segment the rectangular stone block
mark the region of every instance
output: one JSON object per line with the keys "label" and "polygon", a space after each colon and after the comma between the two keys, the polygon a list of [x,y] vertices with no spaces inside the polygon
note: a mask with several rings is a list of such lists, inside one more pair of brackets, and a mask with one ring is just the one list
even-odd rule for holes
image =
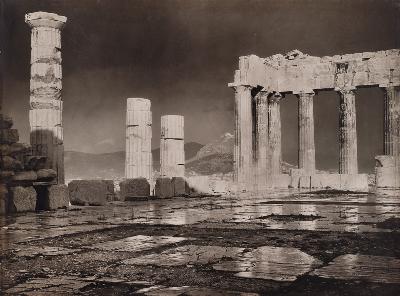
{"label": "rectangular stone block", "polygon": [[11,187],[10,194],[10,201],[9,208],[10,212],[17,212],[15,213],[24,212],[31,212],[35,211],[36,207],[37,198],[37,194],[34,188],[32,187],[26,187],[18,186],[16,187]]}
{"label": "rectangular stone block", "polygon": [[0,183],[0,215],[3,215],[7,213],[8,209],[8,191],[6,186],[4,183]]}
{"label": "rectangular stone block", "polygon": [[63,184],[57,185],[46,185],[34,186],[37,193],[37,210],[55,210],[63,208],[69,208],[69,193],[68,186]]}
{"label": "rectangular stone block", "polygon": [[368,175],[366,174],[341,174],[340,177],[340,184],[341,190],[359,191],[368,192]]}
{"label": "rectangular stone block", "polygon": [[173,190],[173,194],[175,197],[180,196],[185,196],[189,195],[190,192],[189,187],[186,181],[183,177],[173,177],[171,180]]}
{"label": "rectangular stone block", "polygon": [[311,176],[311,187],[315,189],[331,189],[340,190],[340,175],[338,174],[316,174]]}
{"label": "rectangular stone block", "polygon": [[70,197],[71,204],[76,205],[94,205],[92,206],[105,205],[108,199],[108,195],[114,193],[109,191],[110,189],[106,182],[102,180],[73,180],[68,184],[68,188]]}
{"label": "rectangular stone block", "polygon": [[289,188],[289,187],[291,184],[291,176],[288,174],[277,174],[279,175],[274,175],[270,176],[270,183],[271,187],[276,188],[280,188],[284,189]]}
{"label": "rectangular stone block", "polygon": [[162,178],[158,178],[156,181],[155,188],[155,194],[157,197],[164,198],[173,197],[173,193],[174,194],[172,185],[171,178],[163,177]]}
{"label": "rectangular stone block", "polygon": [[147,179],[145,178],[136,178],[132,179],[127,179],[119,183],[120,189],[120,200],[124,201],[133,200],[136,198],[141,197],[149,197],[150,195],[150,185]]}

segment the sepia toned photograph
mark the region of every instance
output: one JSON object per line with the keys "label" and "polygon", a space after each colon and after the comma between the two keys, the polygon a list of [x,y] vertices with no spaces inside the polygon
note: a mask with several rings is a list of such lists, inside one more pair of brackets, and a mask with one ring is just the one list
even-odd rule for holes
{"label": "sepia toned photograph", "polygon": [[400,295],[400,0],[0,0],[0,295],[40,296],[45,295],[259,296],[373,296]]}

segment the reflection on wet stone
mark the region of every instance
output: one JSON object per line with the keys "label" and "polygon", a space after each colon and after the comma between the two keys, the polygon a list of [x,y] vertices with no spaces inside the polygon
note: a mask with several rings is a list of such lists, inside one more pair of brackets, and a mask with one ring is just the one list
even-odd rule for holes
{"label": "reflection on wet stone", "polygon": [[233,291],[223,290],[213,289],[215,288],[195,287],[188,286],[176,287],[153,286],[149,288],[144,288],[140,290],[136,291],[137,293],[150,296],[177,296],[181,295],[194,296],[202,296],[206,295],[215,296],[256,296],[259,294],[253,293],[248,293]]}
{"label": "reflection on wet stone", "polygon": [[390,257],[353,254],[346,254],[336,258],[328,265],[314,271],[311,275],[313,275],[325,278],[332,278],[344,280],[360,280],[379,283],[387,283],[400,284],[400,259]]}
{"label": "reflection on wet stone", "polygon": [[154,236],[136,235],[138,236],[129,237],[124,239],[106,242],[95,244],[89,248],[93,248],[102,250],[107,251],[117,251],[136,252],[161,246],[165,245],[172,244],[188,240],[188,238],[177,237],[163,236]]}
{"label": "reflection on wet stone", "polygon": [[252,251],[243,253],[234,260],[230,261],[223,261],[213,266],[216,270],[237,272],[235,276],[250,278],[257,278],[268,279],[278,281],[294,281],[299,276],[310,271],[314,268],[321,265],[323,263],[315,258],[295,248],[286,248],[265,246],[256,249]]}

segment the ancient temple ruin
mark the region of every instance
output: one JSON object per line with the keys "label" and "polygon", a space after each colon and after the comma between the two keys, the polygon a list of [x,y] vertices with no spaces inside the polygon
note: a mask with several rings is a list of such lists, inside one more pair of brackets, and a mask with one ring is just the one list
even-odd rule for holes
{"label": "ancient temple ruin", "polygon": [[61,98],[62,81],[61,54],[61,30],[65,25],[67,18],[53,13],[40,12],[26,14],[25,21],[31,28],[31,68],[30,91],[30,104],[29,119],[31,132],[30,139],[34,155],[42,155],[47,157],[46,167],[55,170],[58,176],[58,183],[64,184],[64,156],[63,133],[62,118],[63,102]]}
{"label": "ancient temple ruin", "polygon": [[[355,92],[358,87],[379,87],[385,90],[384,145],[384,155],[376,157],[376,187],[400,188],[400,93],[400,49],[321,57],[313,57],[294,49],[285,55],[278,54],[264,59],[254,55],[239,57],[239,69],[235,71],[234,82],[229,84],[235,91],[235,136],[234,161],[234,177],[239,189],[250,191],[274,187],[354,189],[356,190],[368,190],[367,175],[358,173]],[[339,141],[340,153],[338,174],[316,174],[313,109],[313,97],[318,90],[336,90],[340,95],[340,112]],[[298,151],[299,167],[289,175],[281,173],[281,134],[280,101],[289,93],[296,95],[299,101],[299,147]]]}

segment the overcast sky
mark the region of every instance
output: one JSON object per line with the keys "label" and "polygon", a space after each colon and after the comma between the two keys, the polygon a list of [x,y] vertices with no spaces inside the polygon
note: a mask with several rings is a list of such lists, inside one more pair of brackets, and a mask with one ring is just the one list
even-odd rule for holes
{"label": "overcast sky", "polygon": [[[296,49],[311,55],[320,56],[400,48],[400,14],[398,1],[340,0],[323,0],[307,1],[295,0],[249,1],[222,0],[218,1],[194,0],[169,1],[143,0],[0,0],[3,4],[6,25],[5,46],[6,57],[4,91],[4,108],[14,119],[23,141],[29,142],[29,124],[28,120],[30,57],[30,29],[24,22],[24,14],[40,10],[64,15],[69,19],[62,35],[64,122],[64,141],[66,149],[97,153],[124,150],[126,97],[142,97],[151,99],[153,115],[153,147],[159,147],[160,116],[164,114],[181,114],[185,116],[185,142],[194,141],[205,144],[227,132],[233,132],[233,91],[226,86],[231,81],[241,55],[255,54],[263,57]],[[382,152],[383,93],[378,89],[363,89],[357,94],[359,160],[362,170],[371,170],[374,164],[373,156]],[[317,166],[336,168],[338,155],[338,96],[332,92],[319,94],[315,99]],[[297,162],[297,102],[295,96],[289,96],[282,102],[283,152],[284,159],[293,163]]]}

